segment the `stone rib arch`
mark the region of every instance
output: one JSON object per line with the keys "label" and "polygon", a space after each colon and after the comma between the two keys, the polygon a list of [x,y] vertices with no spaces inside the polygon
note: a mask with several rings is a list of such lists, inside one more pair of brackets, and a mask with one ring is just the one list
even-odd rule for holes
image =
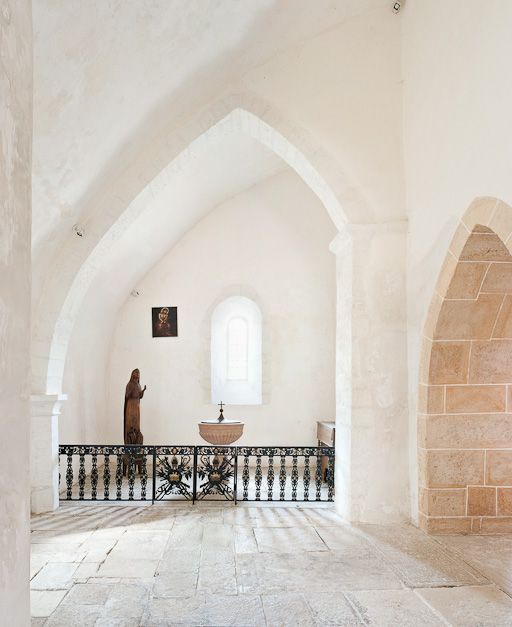
{"label": "stone rib arch", "polygon": [[512,231],[512,208],[498,199],[486,197],[476,199],[460,221],[438,280],[425,326],[421,359],[418,417],[419,523],[425,530],[436,533],[449,532],[474,533],[504,530],[505,517],[512,514],[512,472],[507,472],[506,467],[512,468],[512,444],[512,258],[510,250]]}
{"label": "stone rib arch", "polygon": [[337,166],[304,132],[292,128],[264,103],[248,95],[233,95],[217,102],[188,124],[162,141],[159,154],[146,155],[152,173],[143,180],[141,190],[141,175],[130,170],[125,175],[132,183],[126,186],[122,195],[104,194],[96,206],[94,213],[85,224],[87,237],[79,241],[75,238],[68,240],[55,263],[42,295],[35,317],[34,336],[36,349],[32,360],[33,392],[61,393],[67,349],[77,315],[86,294],[101,264],[103,255],[122,234],[127,227],[143,210],[147,202],[165,186],[167,168],[180,168],[180,162],[188,158],[193,141],[209,141],[216,132],[239,132],[248,134],[272,150],[294,169],[321,200],[337,228],[357,217],[358,222],[370,219],[370,212],[358,191],[346,183]]}

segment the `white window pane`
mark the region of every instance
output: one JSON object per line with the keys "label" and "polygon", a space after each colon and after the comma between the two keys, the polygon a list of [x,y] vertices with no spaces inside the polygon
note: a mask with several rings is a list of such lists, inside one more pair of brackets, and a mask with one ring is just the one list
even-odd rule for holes
{"label": "white window pane", "polygon": [[234,318],[228,323],[227,352],[227,380],[248,380],[248,325],[246,320],[242,318]]}

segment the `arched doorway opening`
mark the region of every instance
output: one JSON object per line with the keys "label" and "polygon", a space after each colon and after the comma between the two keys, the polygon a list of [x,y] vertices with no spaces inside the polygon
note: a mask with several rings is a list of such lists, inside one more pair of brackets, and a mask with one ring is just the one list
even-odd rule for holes
{"label": "arched doorway opening", "polygon": [[421,373],[418,427],[419,492],[420,527],[431,533],[487,533],[510,530],[512,509],[512,256],[507,246],[512,228],[512,209],[496,199],[486,198],[475,201],[464,217],[453,239],[439,280],[426,327]]}

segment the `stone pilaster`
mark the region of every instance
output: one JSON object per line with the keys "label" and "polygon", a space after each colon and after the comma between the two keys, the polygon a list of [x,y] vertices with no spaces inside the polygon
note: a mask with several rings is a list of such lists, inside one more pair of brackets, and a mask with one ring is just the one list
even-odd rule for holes
{"label": "stone pilaster", "polygon": [[62,405],[67,399],[67,395],[31,395],[31,457],[30,461],[31,467],[30,471],[31,477],[31,509],[33,513],[41,513],[55,510],[59,503],[58,480],[58,464],[59,460],[58,451],[58,422]]}
{"label": "stone pilaster", "polygon": [[406,242],[406,221],[397,221],[392,223],[347,225],[337,236],[330,247],[337,260],[336,419],[336,502],[339,513],[350,522],[393,522],[409,516],[408,487],[408,433],[405,268]]}

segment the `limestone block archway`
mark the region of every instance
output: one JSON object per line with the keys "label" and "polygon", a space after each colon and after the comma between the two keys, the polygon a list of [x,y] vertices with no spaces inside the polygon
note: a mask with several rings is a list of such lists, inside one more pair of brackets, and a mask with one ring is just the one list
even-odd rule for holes
{"label": "limestone block archway", "polygon": [[421,528],[434,533],[492,533],[512,530],[512,257],[510,250],[512,231],[512,208],[495,198],[477,198],[470,207],[458,226],[440,275],[425,327],[420,372],[418,432],[419,488],[419,520]]}

